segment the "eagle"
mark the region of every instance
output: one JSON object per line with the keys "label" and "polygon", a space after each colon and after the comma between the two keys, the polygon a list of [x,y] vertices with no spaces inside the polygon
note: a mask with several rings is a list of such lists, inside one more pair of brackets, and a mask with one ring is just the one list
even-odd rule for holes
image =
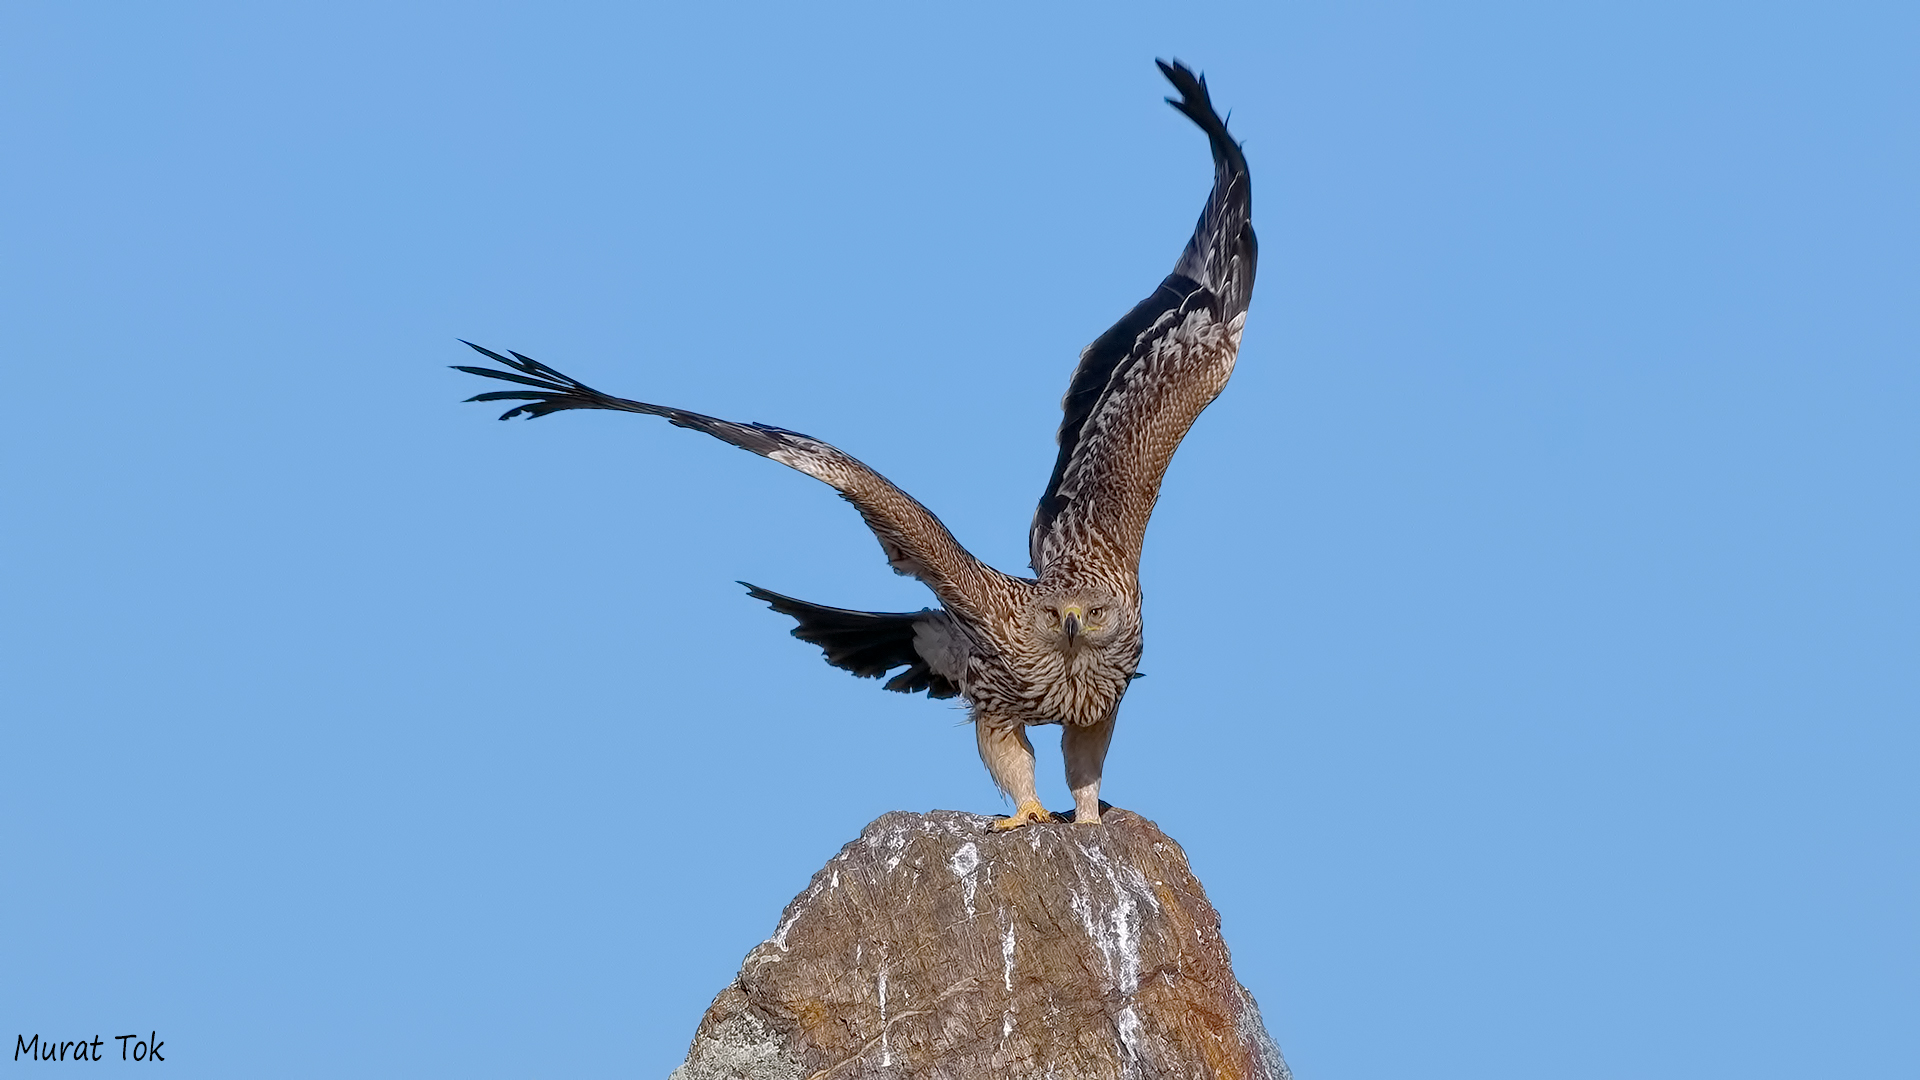
{"label": "eagle", "polygon": [[681,409],[610,396],[516,351],[505,355],[465,342],[501,367],[454,366],[464,372],[525,387],[478,394],[467,401],[518,401],[500,420],[584,408],[655,415],[781,463],[830,485],[858,510],[894,570],[929,586],[939,606],[912,612],[869,612],[816,605],[742,582],[751,596],[796,621],[793,636],[821,647],[829,663],[865,678],[889,677],[886,690],[966,700],[984,767],[1015,809],[994,824],[1004,830],[1053,819],[1037,798],[1029,726],[1059,724],[1074,823],[1099,824],[1101,775],[1122,698],[1136,673],[1143,642],[1139,564],[1146,527],[1171,456],[1203,409],[1221,393],[1234,367],[1254,281],[1257,251],[1246,158],[1210,101],[1207,83],[1182,63],[1156,62],[1179,96],[1165,99],[1207,134],[1214,165],[1213,184],[1195,229],[1170,274],[1148,296],[1083,350],[1064,396],[1057,458],[1029,531],[1032,578],[1003,573],[969,554],[931,511],[872,468],[825,441],[777,426],[728,421]]}

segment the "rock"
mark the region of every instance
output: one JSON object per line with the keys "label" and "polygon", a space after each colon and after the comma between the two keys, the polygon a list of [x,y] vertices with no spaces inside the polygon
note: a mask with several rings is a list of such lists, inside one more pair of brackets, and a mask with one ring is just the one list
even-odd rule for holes
{"label": "rock", "polygon": [[689,1056],[670,1080],[854,1080],[858,1078],[1218,1078],[1222,1080],[1291,1080],[1250,994],[1235,979],[1217,918],[1179,845],[1139,815],[1113,809],[1096,828],[1052,823],[995,834],[988,817],[951,811],[884,814],[824,866],[786,909],[772,937],[749,952],[734,983],[720,993],[698,1027]]}

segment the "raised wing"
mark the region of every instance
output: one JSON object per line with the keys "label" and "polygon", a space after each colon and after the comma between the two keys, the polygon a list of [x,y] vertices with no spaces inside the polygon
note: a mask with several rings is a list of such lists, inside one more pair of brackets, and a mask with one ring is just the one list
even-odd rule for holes
{"label": "raised wing", "polygon": [[469,342],[465,343],[509,370],[455,364],[457,370],[532,388],[478,394],[467,401],[522,401],[501,415],[501,421],[523,414],[531,418],[569,409],[602,409],[660,416],[674,425],[699,431],[788,466],[829,484],[854,505],[879,541],[892,568],[925,582],[949,609],[985,617],[984,602],[996,580],[1005,577],[970,555],[930,511],[871,468],[827,443],[793,431],[756,423],[740,424],[689,411],[609,396],[515,351],[507,357]]}
{"label": "raised wing", "polygon": [[1057,463],[1038,508],[1030,536],[1031,565],[1038,574],[1063,555],[1097,549],[1137,566],[1147,522],[1170,458],[1197,416],[1224,388],[1236,358],[1255,273],[1257,246],[1250,220],[1250,181],[1245,157],[1211,104],[1205,82],[1180,63],[1158,65],[1182,98],[1167,100],[1208,134],[1215,166],[1214,184],[1193,235],[1172,272],[1152,294],[1084,350],[1064,399]]}

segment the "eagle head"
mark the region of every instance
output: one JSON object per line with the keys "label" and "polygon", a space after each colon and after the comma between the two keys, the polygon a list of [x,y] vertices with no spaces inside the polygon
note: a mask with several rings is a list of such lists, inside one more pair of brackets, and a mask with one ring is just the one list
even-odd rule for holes
{"label": "eagle head", "polygon": [[1070,657],[1105,654],[1137,635],[1136,618],[1131,606],[1103,590],[1073,587],[1040,595],[1034,609],[1035,630],[1043,641]]}

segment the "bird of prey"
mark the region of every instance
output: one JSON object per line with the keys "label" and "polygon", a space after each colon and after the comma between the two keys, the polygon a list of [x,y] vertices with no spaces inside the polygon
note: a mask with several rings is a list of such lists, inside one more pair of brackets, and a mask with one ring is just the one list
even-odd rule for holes
{"label": "bird of prey", "polygon": [[1154,291],[1082,352],[1064,398],[1056,462],[1030,529],[1031,578],[1004,574],[970,555],[927,508],[871,468],[830,444],[794,431],[757,423],[734,423],[689,411],[609,396],[515,351],[506,356],[473,345],[503,368],[461,366],[457,369],[527,388],[478,394],[469,401],[520,401],[500,419],[585,408],[655,415],[780,462],[832,486],[860,512],[896,572],[916,578],[932,589],[939,607],[900,613],[863,612],[815,605],[749,585],[749,594],[797,621],[793,636],[821,646],[828,662],[865,678],[893,674],[886,689],[966,699],[982,759],[997,786],[1014,801],[1014,814],[996,820],[997,829],[1051,820],[1037,798],[1028,726],[1059,724],[1075,823],[1098,824],[1101,772],[1119,707],[1142,652],[1142,621],[1138,568],[1146,525],[1171,456],[1202,410],[1221,393],[1235,364],[1255,275],[1257,242],[1250,221],[1250,180],[1245,156],[1210,102],[1206,81],[1180,62],[1158,64],[1180,97],[1166,100],[1207,134],[1214,164],[1214,182],[1195,230],[1173,269]]}

